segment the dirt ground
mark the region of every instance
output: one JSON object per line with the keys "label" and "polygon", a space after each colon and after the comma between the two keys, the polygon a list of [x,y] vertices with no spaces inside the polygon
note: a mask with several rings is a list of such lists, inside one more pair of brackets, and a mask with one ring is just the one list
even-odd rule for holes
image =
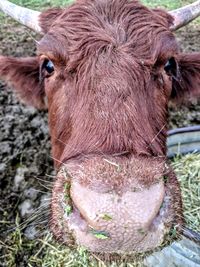
{"label": "dirt ground", "polygon": [[[32,212],[42,205],[47,206],[45,200],[50,197],[49,183],[46,183],[42,180],[52,181],[54,175],[50,153],[50,146],[47,122],[47,114],[44,112],[40,112],[31,107],[20,104],[10,90],[3,82],[0,82],[0,240],[5,240],[16,224],[25,222]],[[35,54],[35,38],[39,38],[25,28],[12,23],[11,25],[9,20],[0,25],[0,54],[6,55],[23,56],[30,56]],[[200,105],[194,103],[186,107],[176,108],[170,110],[170,127],[178,127],[197,124],[200,124]],[[200,26],[191,26],[179,32],[177,36],[183,51],[200,51]],[[44,227],[40,227],[39,233],[34,226],[25,227],[24,231],[26,236],[31,239],[44,232],[46,228],[46,214],[43,213],[40,219],[44,222]],[[29,248],[19,255],[19,264],[15,266],[25,266],[25,260],[34,250]],[[3,261],[0,261],[0,266],[7,266],[2,256]],[[4,248],[0,244],[0,248],[4,252]]]}

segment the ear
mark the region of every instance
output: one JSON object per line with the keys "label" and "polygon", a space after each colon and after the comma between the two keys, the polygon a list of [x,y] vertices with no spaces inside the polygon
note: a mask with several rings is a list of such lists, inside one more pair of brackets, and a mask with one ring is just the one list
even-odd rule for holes
{"label": "ear", "polygon": [[39,68],[39,61],[37,57],[29,58],[22,58],[4,57],[0,56],[0,78],[1,78],[11,84],[14,88],[14,90],[22,101],[28,104],[36,107],[40,109],[45,109],[45,103],[44,99],[45,97],[44,86],[43,82],[40,82]]}
{"label": "ear", "polygon": [[200,53],[194,53],[190,54],[180,54],[177,59],[178,66],[179,72],[178,77],[174,77],[173,80],[173,84],[171,96],[171,100],[174,102],[188,102],[188,100],[190,100],[194,98],[200,98]]}
{"label": "ear", "polygon": [[62,13],[63,11],[63,9],[59,8],[51,8],[44,11],[40,14],[40,25],[44,33],[47,33],[51,27],[53,23]]}

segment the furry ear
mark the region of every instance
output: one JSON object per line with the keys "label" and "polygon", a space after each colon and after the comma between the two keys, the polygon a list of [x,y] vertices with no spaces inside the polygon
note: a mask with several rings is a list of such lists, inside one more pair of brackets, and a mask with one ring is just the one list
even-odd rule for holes
{"label": "furry ear", "polygon": [[174,102],[186,102],[194,98],[200,98],[200,53],[193,53],[191,54],[180,54],[177,59],[179,71],[179,74],[177,78],[173,78],[173,83],[172,87],[171,100]]}
{"label": "furry ear", "polygon": [[54,21],[62,14],[63,10],[64,9],[58,8],[49,8],[51,9],[47,9],[47,10],[42,12],[40,16],[40,25],[44,33],[47,33],[51,27]]}
{"label": "furry ear", "polygon": [[27,58],[20,58],[6,57],[0,56],[0,78],[11,84],[14,88],[14,90],[19,96],[22,101],[28,104],[36,107],[40,109],[44,109],[45,105],[44,96],[45,98],[44,84],[40,82],[39,68],[39,61],[37,57]]}

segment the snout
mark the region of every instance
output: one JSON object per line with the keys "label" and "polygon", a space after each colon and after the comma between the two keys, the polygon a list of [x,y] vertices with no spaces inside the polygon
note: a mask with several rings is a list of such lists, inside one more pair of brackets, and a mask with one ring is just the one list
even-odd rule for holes
{"label": "snout", "polygon": [[[141,168],[138,167],[139,162],[135,161],[131,168],[127,168],[127,164],[118,163],[109,161],[92,160],[86,162],[78,167],[72,164],[68,166],[68,172],[65,168],[58,174],[54,189],[52,202],[53,218],[53,222],[57,221],[57,228],[59,224],[60,235],[65,243],[70,233],[77,244],[82,245],[90,250],[95,252],[118,253],[125,253],[146,251],[154,248],[160,245],[164,238],[165,234],[169,229],[173,220],[173,212],[171,206],[171,198],[169,190],[166,189],[164,181],[162,178],[163,170],[163,165],[160,163],[153,169],[146,165],[146,170],[148,175],[146,183],[144,177],[141,177]],[[152,177],[150,177],[150,168]]]}
{"label": "snout", "polygon": [[69,226],[74,233],[75,239],[82,245],[83,245],[92,251],[101,252],[101,251],[108,252],[127,252],[151,248],[156,246],[162,241],[164,228],[163,224],[156,226],[155,219],[157,216],[164,200],[164,186],[162,182],[157,183],[148,189],[138,190],[138,192],[128,191],[122,194],[114,192],[99,193],[86,188],[76,182],[72,183],[71,192],[71,197],[74,205],[78,210],[82,219],[85,223],[84,228],[81,228],[78,224],[74,224],[73,216],[72,215],[69,221]]}

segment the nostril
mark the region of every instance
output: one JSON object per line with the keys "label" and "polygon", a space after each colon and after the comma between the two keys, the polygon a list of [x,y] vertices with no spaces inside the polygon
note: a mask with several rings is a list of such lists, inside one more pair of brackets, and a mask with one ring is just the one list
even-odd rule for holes
{"label": "nostril", "polygon": [[149,227],[149,231],[156,231],[159,225],[160,226],[165,220],[165,224],[167,224],[169,216],[170,204],[170,197],[166,194],[164,197],[164,198],[160,206],[160,209],[159,209],[157,214],[153,220]]}

